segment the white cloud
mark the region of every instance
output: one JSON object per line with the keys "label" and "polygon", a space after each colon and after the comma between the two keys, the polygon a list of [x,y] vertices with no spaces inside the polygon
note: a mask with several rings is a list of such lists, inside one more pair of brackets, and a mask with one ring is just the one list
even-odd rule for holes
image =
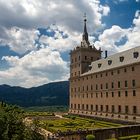
{"label": "white cloud", "polygon": [[[99,36],[99,40],[95,42],[95,46],[103,48],[101,49],[104,50],[109,50],[110,53],[114,53],[122,51],[138,46],[140,46],[140,41],[139,37],[140,29],[140,12],[138,11],[136,11],[135,18],[134,17],[133,22],[134,26],[127,29],[124,29],[116,25],[114,25],[109,29],[104,30],[104,32]],[[121,44],[117,45],[116,43],[121,41],[125,38],[124,37],[126,38],[126,42],[123,44]]]}
{"label": "white cloud", "polygon": [[[54,23],[63,31],[67,32],[69,34],[69,40],[71,40],[75,38],[74,43],[77,39],[77,37],[72,37],[73,35],[82,33],[83,27],[83,20],[82,22],[83,13],[86,12],[88,16],[88,30],[90,34],[97,31],[98,30],[103,27],[102,18],[103,16],[107,16],[110,12],[110,8],[106,5],[105,6],[101,5],[100,1],[98,0],[83,0],[79,1],[71,0],[71,1],[57,0],[49,1],[51,0],[35,0],[31,1],[25,0],[1,0],[0,3],[0,35],[1,41],[0,39],[0,44],[5,44],[9,45],[11,49],[19,53],[24,53],[28,50],[33,50],[37,47],[34,46],[34,42],[37,36],[35,28],[36,29],[39,27],[44,27],[49,26]],[[53,45],[61,45],[59,43],[59,42],[67,46],[68,40],[68,39],[62,39],[58,36],[59,40],[55,40],[52,38],[48,38],[51,39],[47,41],[54,41]]]}
{"label": "white cloud", "polygon": [[13,85],[23,86],[27,87],[36,86],[46,83],[54,81],[67,80],[68,80],[69,74],[69,70],[67,62],[63,61],[58,51],[53,51],[48,48],[43,48],[37,51],[33,51],[21,58],[18,57],[6,56],[1,59],[4,59],[9,63],[11,67],[8,69],[4,71],[0,71],[0,84],[4,84],[2,83]]}
{"label": "white cloud", "polygon": [[33,30],[29,30],[16,27],[12,27],[11,29],[5,30],[6,35],[7,33],[7,37],[6,39],[2,39],[1,37],[0,41],[2,45],[3,44],[10,46],[10,48],[16,52],[19,52],[17,53],[22,54],[29,50],[33,50],[36,49],[35,44],[35,40],[38,39],[39,31],[37,30],[31,29]]}

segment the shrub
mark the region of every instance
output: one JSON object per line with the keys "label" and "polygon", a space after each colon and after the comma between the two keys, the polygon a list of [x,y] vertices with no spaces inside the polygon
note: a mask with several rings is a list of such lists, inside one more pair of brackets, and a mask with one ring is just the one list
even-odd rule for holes
{"label": "shrub", "polygon": [[95,138],[95,136],[91,134],[86,136],[86,140],[94,140]]}

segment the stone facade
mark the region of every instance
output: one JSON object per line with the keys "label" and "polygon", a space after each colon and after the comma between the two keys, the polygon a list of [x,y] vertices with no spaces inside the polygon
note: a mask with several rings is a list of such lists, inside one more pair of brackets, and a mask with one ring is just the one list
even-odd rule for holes
{"label": "stone facade", "polygon": [[84,20],[84,31],[82,40],[81,45],[76,47],[75,49],[70,52],[70,58],[71,62],[70,67],[70,102],[69,113],[83,115],[103,118],[120,120],[127,121],[136,122],[140,122],[140,46],[111,56],[106,56],[105,58],[101,58],[101,49],[97,50],[94,45],[90,45],[88,39],[88,35],[86,27],[86,20]]}

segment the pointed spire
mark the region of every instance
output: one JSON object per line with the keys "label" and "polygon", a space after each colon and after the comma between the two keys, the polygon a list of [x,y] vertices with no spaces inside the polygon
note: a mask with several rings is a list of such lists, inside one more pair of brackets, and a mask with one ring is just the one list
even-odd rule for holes
{"label": "pointed spire", "polygon": [[84,26],[83,39],[84,40],[88,43],[89,43],[88,38],[88,34],[86,24],[87,21],[86,16],[86,12],[84,15]]}

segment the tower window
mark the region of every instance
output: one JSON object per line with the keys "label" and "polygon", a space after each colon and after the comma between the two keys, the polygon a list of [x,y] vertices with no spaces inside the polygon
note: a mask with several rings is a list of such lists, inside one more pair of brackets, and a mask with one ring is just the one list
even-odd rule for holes
{"label": "tower window", "polygon": [[79,59],[80,61],[80,57],[79,55]]}
{"label": "tower window", "polygon": [[85,56],[85,60],[87,60],[87,56]]}
{"label": "tower window", "polygon": [[112,88],[114,88],[114,83],[112,81]]}

